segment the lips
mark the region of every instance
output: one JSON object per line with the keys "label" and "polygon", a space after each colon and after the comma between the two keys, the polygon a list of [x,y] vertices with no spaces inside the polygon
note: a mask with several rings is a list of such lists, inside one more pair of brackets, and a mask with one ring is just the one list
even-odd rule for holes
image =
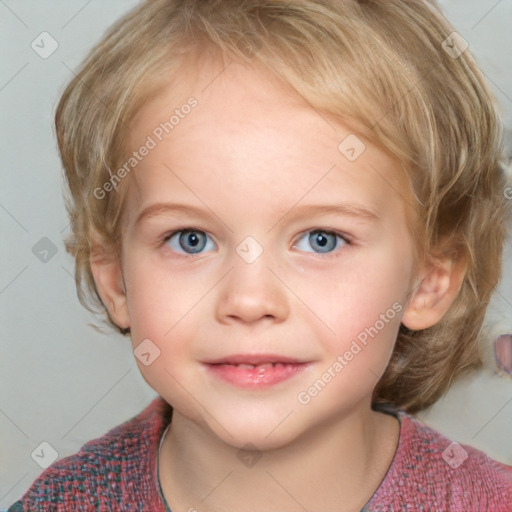
{"label": "lips", "polygon": [[256,366],[268,364],[274,364],[278,363],[285,364],[292,364],[301,363],[302,361],[292,358],[274,354],[238,354],[207,361],[206,364],[220,364],[239,365],[243,364],[247,365]]}
{"label": "lips", "polygon": [[283,356],[270,354],[256,354],[244,355],[240,354],[225,357],[209,361],[204,363],[209,371],[212,375],[240,388],[251,389],[260,389],[278,384],[294,376],[304,370],[308,364],[308,362],[295,359]]}

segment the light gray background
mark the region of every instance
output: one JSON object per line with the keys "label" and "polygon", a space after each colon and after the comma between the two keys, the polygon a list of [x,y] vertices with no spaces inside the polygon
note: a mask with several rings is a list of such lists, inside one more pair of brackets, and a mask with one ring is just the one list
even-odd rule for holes
{"label": "light gray background", "polygon": [[[143,409],[156,394],[142,380],[135,364],[128,340],[117,334],[102,335],[89,327],[91,317],[76,300],[72,258],[64,252],[62,240],[69,228],[61,193],[62,182],[52,123],[55,105],[73,70],[110,24],[138,2],[134,0],[0,0],[0,90],[1,122],[0,153],[1,157],[0,219],[3,253],[0,267],[1,371],[0,404],[0,508],[6,507],[21,495],[42,470],[30,455],[45,440],[63,457],[76,452],[83,443],[100,435]],[[487,370],[475,376],[456,382],[448,394],[433,407],[419,415],[422,420],[453,439],[480,448],[496,459],[512,464],[512,378]],[[457,30],[466,40],[490,81],[503,108],[506,125],[512,126],[512,82],[510,50],[512,46],[512,0],[445,0],[440,3]],[[512,331],[512,252],[509,247],[504,278],[489,315],[490,325],[494,330]],[[30,46],[43,31],[50,33],[60,46],[51,56],[43,60]],[[43,237],[49,238],[58,249],[55,255],[44,264],[32,253],[32,247]]]}

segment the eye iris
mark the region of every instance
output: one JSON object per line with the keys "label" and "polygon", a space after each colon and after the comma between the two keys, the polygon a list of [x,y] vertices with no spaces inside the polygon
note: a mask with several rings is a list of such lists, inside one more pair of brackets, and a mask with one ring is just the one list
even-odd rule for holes
{"label": "eye iris", "polygon": [[179,241],[181,248],[186,251],[194,253],[200,251],[204,248],[205,236],[197,231],[185,231],[180,234]]}
{"label": "eye iris", "polygon": [[334,249],[336,245],[336,239],[335,235],[331,234],[321,231],[315,231],[310,234],[310,242],[312,247],[315,248],[315,246],[320,249],[320,252],[326,252]]}

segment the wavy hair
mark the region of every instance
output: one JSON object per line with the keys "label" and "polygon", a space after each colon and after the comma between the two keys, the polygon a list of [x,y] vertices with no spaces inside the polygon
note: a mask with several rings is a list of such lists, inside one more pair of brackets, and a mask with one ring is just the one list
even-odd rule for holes
{"label": "wavy hair", "polygon": [[501,124],[494,99],[474,59],[454,31],[431,0],[147,0],[116,22],[89,54],[64,92],[56,112],[57,139],[69,190],[67,201],[72,233],[65,244],[75,258],[78,297],[85,306],[108,317],[95,285],[90,266],[91,249],[98,240],[106,246],[119,249],[123,200],[127,179],[120,183],[116,191],[99,200],[93,192],[109,180],[128,155],[124,143],[135,115],[156,92],[191,64],[200,66],[201,59],[239,60],[258,67],[292,86],[314,108],[340,120],[357,134],[372,141],[401,162],[421,225],[413,230],[421,258],[434,249],[466,259],[468,265],[462,288],[449,311],[437,325],[421,331],[411,331],[402,326],[388,367],[374,390],[373,403],[390,401],[412,413],[433,404],[448,388],[453,377],[480,364],[478,344],[487,304],[498,281],[510,203],[505,196],[505,178],[500,171],[501,147]]}

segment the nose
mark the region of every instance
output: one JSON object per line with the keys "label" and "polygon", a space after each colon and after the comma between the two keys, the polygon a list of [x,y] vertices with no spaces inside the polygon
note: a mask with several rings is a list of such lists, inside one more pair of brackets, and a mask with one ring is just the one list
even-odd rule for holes
{"label": "nose", "polygon": [[236,255],[233,261],[234,265],[232,269],[221,282],[217,298],[216,315],[218,321],[225,324],[236,323],[275,322],[283,322],[289,314],[289,298],[284,284],[276,275],[275,269],[270,269],[266,258],[262,255],[255,261],[248,263]]}

